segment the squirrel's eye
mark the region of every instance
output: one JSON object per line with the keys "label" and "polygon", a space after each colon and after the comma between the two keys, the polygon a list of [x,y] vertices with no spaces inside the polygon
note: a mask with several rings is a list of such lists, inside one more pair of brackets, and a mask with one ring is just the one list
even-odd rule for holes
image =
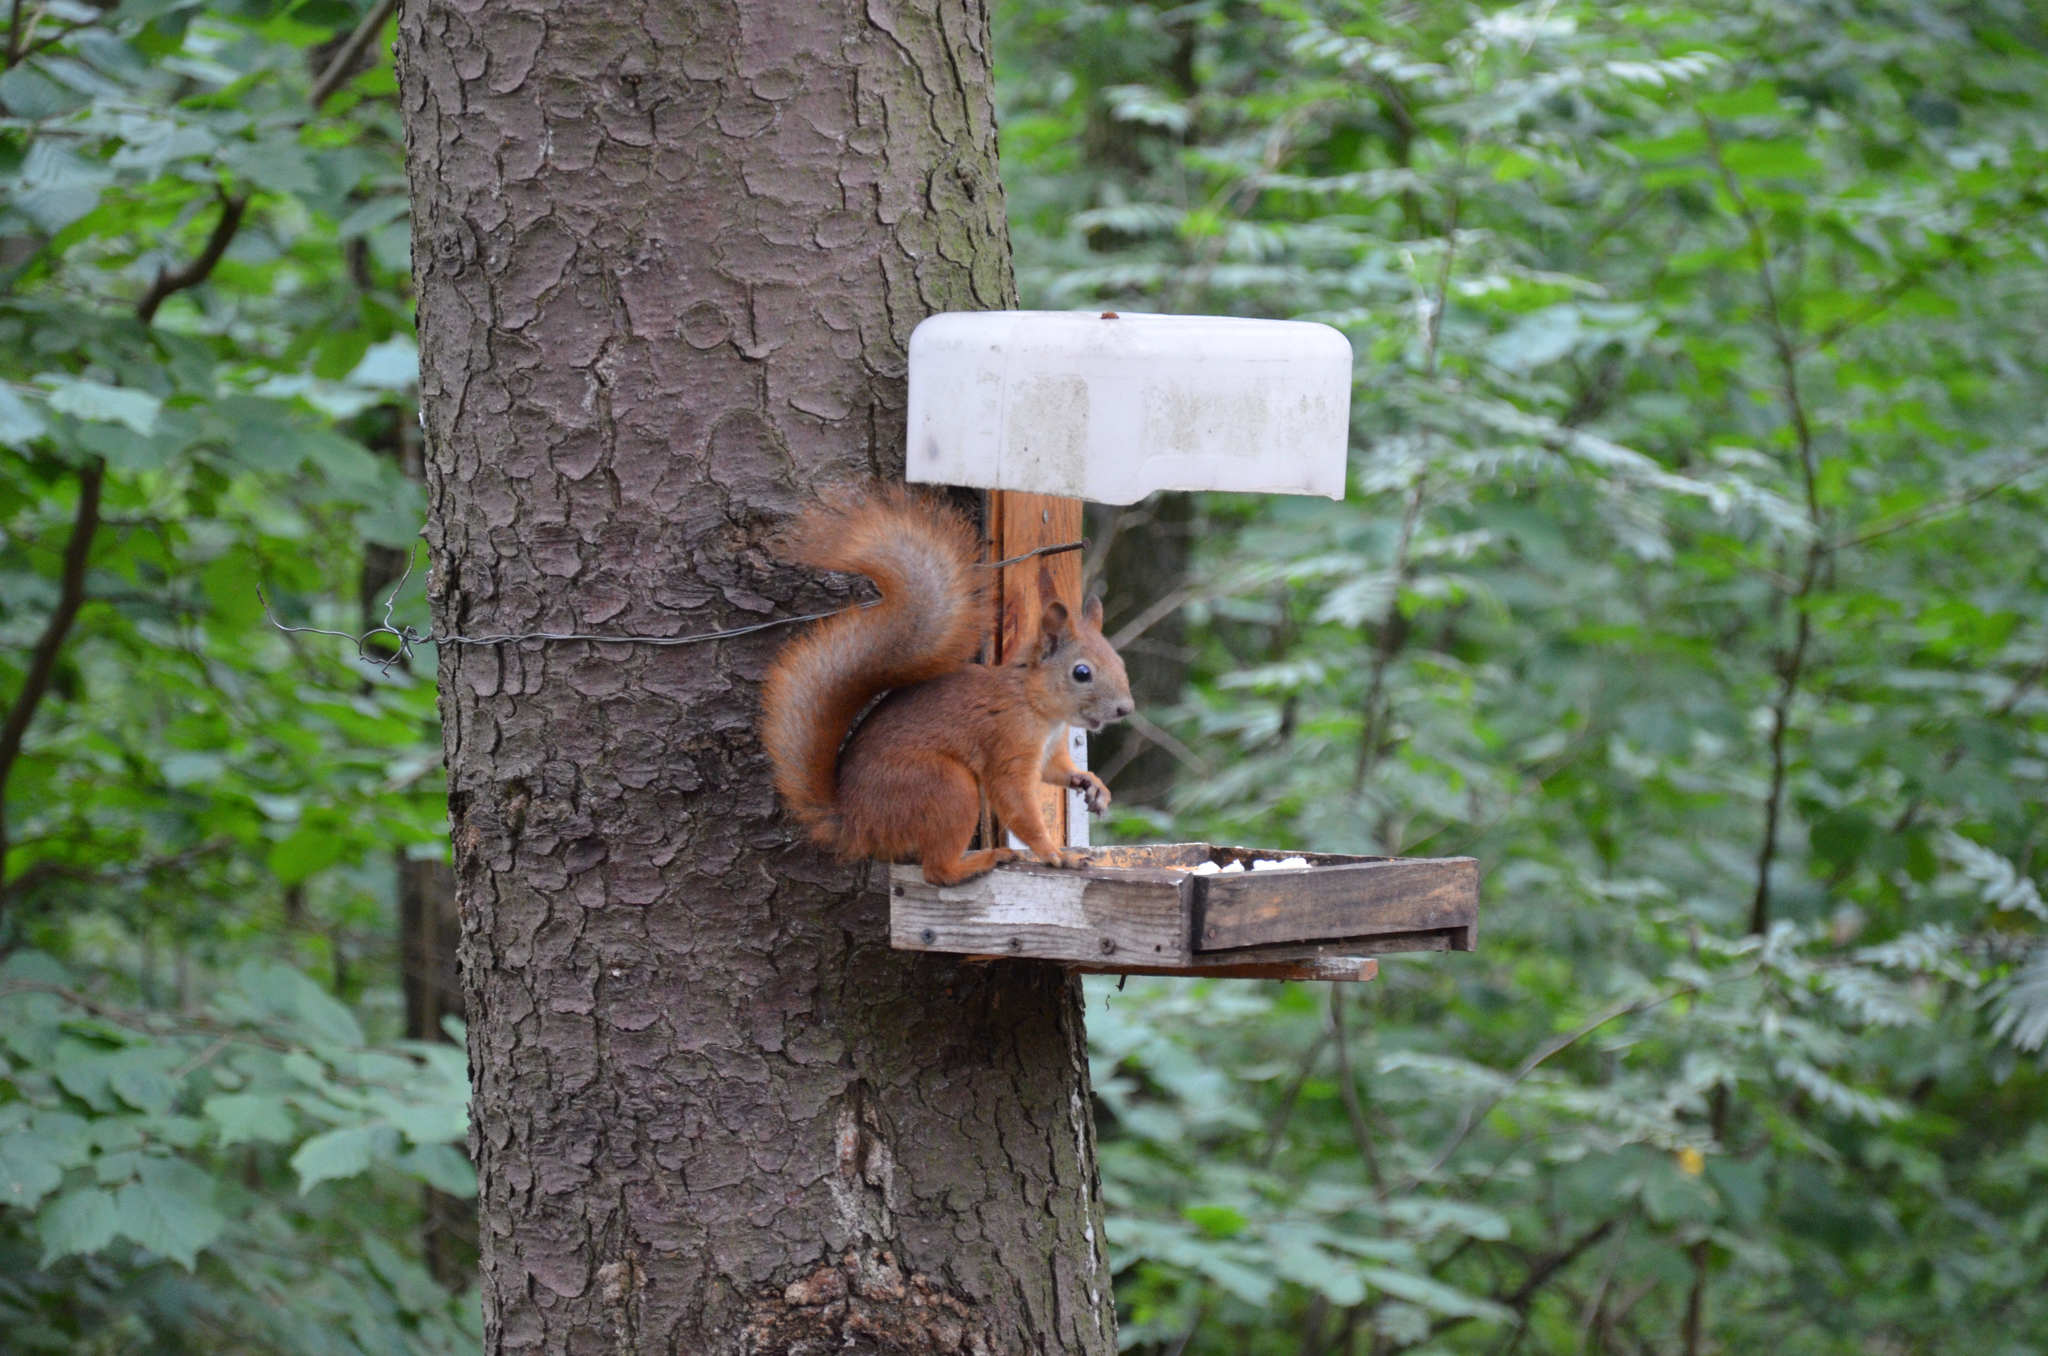
{"label": "squirrel's eye", "polygon": [[1072,671],[1073,678],[1079,682],[1085,683],[1092,681],[1092,669],[1087,663],[1080,663],[1075,665]]}

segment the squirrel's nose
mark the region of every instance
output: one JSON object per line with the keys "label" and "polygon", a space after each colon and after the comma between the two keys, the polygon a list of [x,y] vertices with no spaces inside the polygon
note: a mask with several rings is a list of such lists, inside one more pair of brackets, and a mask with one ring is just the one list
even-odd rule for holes
{"label": "squirrel's nose", "polygon": [[1135,709],[1134,703],[1127,701],[1118,704],[1114,710],[1114,718],[1119,719],[1127,717],[1133,713]]}

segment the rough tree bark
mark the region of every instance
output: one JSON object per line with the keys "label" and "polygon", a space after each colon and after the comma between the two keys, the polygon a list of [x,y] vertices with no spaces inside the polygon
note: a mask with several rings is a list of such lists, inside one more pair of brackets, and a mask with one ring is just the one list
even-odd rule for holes
{"label": "rough tree bark", "polygon": [[[774,804],[753,729],[758,676],[786,633],[687,647],[561,642],[442,648],[440,675],[470,1022],[487,1340],[490,1351],[1110,1353],[1114,1348],[1077,988],[1055,971],[1027,965],[964,966],[887,950],[882,896],[795,843]],[[849,588],[775,565],[763,543],[816,486],[900,473],[905,344],[926,312],[1014,304],[992,116],[985,8],[850,0],[623,0],[607,6],[407,0],[401,20],[400,66],[412,188],[437,625],[450,632],[694,633],[848,601]]]}

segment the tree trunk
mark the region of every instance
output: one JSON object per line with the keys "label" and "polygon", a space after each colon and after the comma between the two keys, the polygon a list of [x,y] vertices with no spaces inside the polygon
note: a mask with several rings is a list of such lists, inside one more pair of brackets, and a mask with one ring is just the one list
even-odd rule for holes
{"label": "tree trunk", "polygon": [[[502,1352],[1113,1352],[1078,988],[1056,970],[1024,964],[964,965],[887,950],[883,896],[799,844],[775,805],[754,731],[757,679],[787,630],[679,648],[561,641],[442,647],[440,676],[470,1023],[487,1349]],[[983,9],[811,0],[551,6],[408,0],[401,19],[400,64],[413,191],[436,622],[443,631],[692,634],[848,601],[849,587],[774,564],[763,544],[816,486],[901,474],[905,344],[926,312],[1012,304]]]}

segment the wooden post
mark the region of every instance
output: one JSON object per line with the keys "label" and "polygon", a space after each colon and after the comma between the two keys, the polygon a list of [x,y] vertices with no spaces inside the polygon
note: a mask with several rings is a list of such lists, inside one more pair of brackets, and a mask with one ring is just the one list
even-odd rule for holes
{"label": "wooden post", "polygon": [[[1007,663],[1036,643],[1044,602],[1041,579],[1049,576],[1057,597],[1079,615],[1083,573],[1082,553],[1074,551],[1024,560],[999,570],[995,591],[994,662]],[[1002,560],[1037,548],[1077,541],[1081,538],[1083,517],[1081,499],[1001,490],[989,492],[987,514],[988,560]],[[1070,793],[1049,785],[1040,788],[1041,811],[1057,842],[1078,846],[1086,845],[1085,812],[1072,813]],[[1079,732],[1070,731],[1069,740],[1086,740]],[[1085,759],[1077,754],[1076,763],[1085,766]]]}

